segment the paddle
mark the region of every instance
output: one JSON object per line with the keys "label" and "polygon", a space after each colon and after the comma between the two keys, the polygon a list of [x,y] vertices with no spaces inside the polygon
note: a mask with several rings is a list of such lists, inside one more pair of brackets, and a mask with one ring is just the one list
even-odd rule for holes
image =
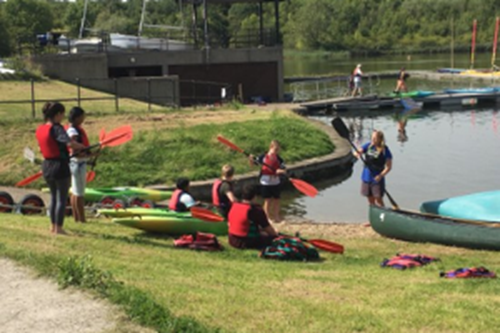
{"label": "paddle", "polygon": [[191,206],[190,210],[192,217],[200,219],[209,222],[214,222],[216,223],[225,221],[225,219],[221,216],[208,209],[200,207],[195,206]]}
{"label": "paddle", "polygon": [[[86,178],[86,182],[88,183],[94,180],[96,175],[96,174],[94,170],[96,163],[97,160],[99,156],[99,152],[102,150],[102,146],[98,149],[97,154],[98,155],[94,157],[90,164],[91,164],[91,170],[87,173]],[[99,141],[101,142],[105,140],[106,134],[104,128],[100,130],[99,137]]]}
{"label": "paddle", "polygon": [[[298,190],[302,193],[310,197],[314,197],[318,194],[318,190],[312,185],[302,180],[290,177],[285,174],[285,176],[292,184]],[[251,155],[242,149],[227,139],[220,135],[218,135],[217,140],[223,144],[224,144],[230,148],[247,156]],[[261,164],[273,170],[268,164],[263,163]]]}
{"label": "paddle", "polygon": [[[86,151],[96,147],[112,147],[120,145],[125,143],[129,141],[133,138],[133,133],[132,129],[130,125],[126,125],[116,129],[107,134],[105,139],[98,143],[99,144],[92,145],[81,150],[78,152]],[[26,178],[15,184],[15,186],[19,187],[27,185],[34,181],[42,176],[42,171],[39,172],[27,178]],[[74,155],[70,156],[73,157]]]}
{"label": "paddle", "polygon": [[[357,151],[357,148],[353,143],[350,138],[348,129],[344,123],[341,118],[337,117],[332,120],[331,124],[341,137],[347,140],[353,148]],[[389,193],[384,186],[384,192],[387,196],[392,205],[395,210],[398,210],[399,208],[397,204]],[[372,172],[370,168],[365,160],[361,154],[360,157],[364,164],[368,169],[369,170],[371,174]]]}

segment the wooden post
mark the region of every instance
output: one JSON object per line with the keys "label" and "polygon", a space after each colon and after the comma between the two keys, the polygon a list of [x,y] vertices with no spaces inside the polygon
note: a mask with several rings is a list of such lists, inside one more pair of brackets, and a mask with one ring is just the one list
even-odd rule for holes
{"label": "wooden post", "polygon": [[147,84],[148,100],[148,111],[151,112],[151,80],[149,77],[147,80]]}
{"label": "wooden post", "polygon": [[451,51],[451,68],[454,68],[454,18],[452,15],[451,22],[451,43],[450,47]]}
{"label": "wooden post", "polygon": [[35,100],[35,94],[34,79],[32,78],[30,79],[31,89],[31,97],[32,115],[33,120],[35,117],[35,107],[36,109]]}
{"label": "wooden post", "polygon": [[115,104],[115,111],[118,112],[119,112],[119,104],[118,87],[118,82],[116,78],[114,78],[114,86]]}
{"label": "wooden post", "polygon": [[243,103],[244,99],[243,94],[243,87],[241,83],[239,83],[238,86],[238,93],[240,101],[241,102]]}
{"label": "wooden post", "polygon": [[77,103],[78,107],[81,107],[81,90],[80,79],[78,78],[76,78],[77,86]]}

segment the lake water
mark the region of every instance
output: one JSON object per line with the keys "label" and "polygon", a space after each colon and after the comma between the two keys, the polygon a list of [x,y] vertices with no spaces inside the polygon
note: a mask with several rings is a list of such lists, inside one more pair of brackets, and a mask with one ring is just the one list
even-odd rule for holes
{"label": "lake water", "polygon": [[[398,136],[396,117],[392,111],[383,112],[373,111],[339,113],[344,122],[357,131],[356,143],[367,143],[374,128],[385,132],[387,144],[393,153],[393,169],[387,177],[387,189],[400,207],[417,210],[422,202],[476,192],[500,189],[500,136],[498,126],[499,118],[496,107],[487,109],[460,108],[447,110],[423,110],[409,119],[406,127],[407,141],[402,141]],[[362,163],[357,161],[352,171],[339,177],[314,184],[321,191],[317,198],[302,197],[292,193],[287,193],[284,199],[285,214],[320,222],[336,222],[359,223],[368,222],[368,209],[367,200],[360,195]],[[418,64],[430,64],[428,69],[450,65],[445,63],[445,59],[427,59],[423,57]],[[370,60],[374,67],[386,69],[393,60],[383,58],[379,63],[375,60]],[[414,81],[424,87],[444,85],[448,83],[424,82]],[[332,72],[332,65],[329,61],[324,67],[324,73]],[[291,68],[303,68],[293,63],[289,65],[285,62],[286,72]],[[317,119],[330,123],[332,117],[318,117]],[[343,66],[349,68],[358,61],[354,60]],[[320,68],[320,62],[313,68]],[[366,65],[369,61],[359,61]],[[391,205],[386,197],[386,205]],[[419,86],[413,89],[426,89]],[[464,60],[464,67],[468,63]]]}

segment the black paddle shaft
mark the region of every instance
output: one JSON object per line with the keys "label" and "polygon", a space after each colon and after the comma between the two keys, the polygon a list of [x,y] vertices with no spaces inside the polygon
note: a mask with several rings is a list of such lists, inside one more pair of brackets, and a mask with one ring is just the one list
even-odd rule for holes
{"label": "black paddle shaft", "polygon": [[[350,138],[349,131],[342,119],[338,117],[335,117],[332,121],[331,123],[334,128],[342,138],[347,139],[350,144],[356,151],[357,153],[357,148],[351,140]],[[399,209],[398,205],[397,204],[389,193],[385,188],[385,185],[384,187],[384,191],[392,205],[395,209]],[[370,167],[362,155],[359,155],[364,164],[368,169],[373,176],[373,172],[370,168]]]}

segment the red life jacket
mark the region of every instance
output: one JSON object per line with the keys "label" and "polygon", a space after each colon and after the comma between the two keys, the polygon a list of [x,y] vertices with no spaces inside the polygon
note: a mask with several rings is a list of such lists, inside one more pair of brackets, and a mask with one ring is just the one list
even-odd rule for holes
{"label": "red life jacket", "polygon": [[39,126],[36,131],[36,137],[42,154],[45,159],[56,159],[61,157],[61,154],[58,142],[51,135],[51,129],[53,125],[48,123]]}
{"label": "red life jacket", "polygon": [[251,223],[248,217],[248,214],[251,208],[251,204],[241,203],[233,203],[233,204],[229,213],[228,218],[229,234],[241,237],[245,237],[249,235]]}
{"label": "red life jacket", "polygon": [[212,189],[212,203],[216,206],[220,206],[220,200],[219,193],[219,189],[223,182],[221,179],[217,179],[214,183]]}
{"label": "red life jacket", "polygon": [[263,164],[264,164],[261,169],[261,174],[264,175],[277,175],[276,171],[278,170],[280,166],[280,162],[277,154],[266,154],[264,158]]}
{"label": "red life jacket", "polygon": [[168,205],[169,209],[174,211],[181,212],[188,211],[187,207],[181,202],[180,201],[181,195],[185,193],[183,190],[177,189],[173,192]]}
{"label": "red life jacket", "polygon": [[90,141],[89,143],[88,137],[86,132],[81,126],[67,125],[64,128],[67,130],[71,127],[75,128],[78,134],[78,137],[77,142],[81,143],[82,144],[86,147],[90,146]]}
{"label": "red life jacket", "polygon": [[[86,147],[90,146],[90,145],[86,131],[80,126],[68,125],[66,125],[65,128],[67,130],[71,127],[75,128],[78,134],[77,142],[81,143],[82,144]],[[73,153],[72,149],[71,152]]]}

